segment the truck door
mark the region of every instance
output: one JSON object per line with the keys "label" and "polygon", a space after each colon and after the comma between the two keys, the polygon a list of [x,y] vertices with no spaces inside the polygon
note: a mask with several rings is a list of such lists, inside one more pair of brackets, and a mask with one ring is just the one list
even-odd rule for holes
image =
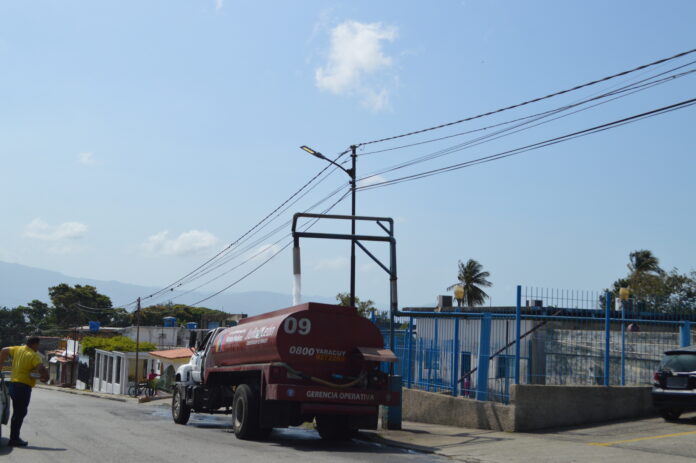
{"label": "truck door", "polygon": [[208,343],[209,343],[213,333],[212,329],[205,334],[205,335],[197,345],[197,351],[194,356],[191,360],[192,365],[191,374],[192,380],[197,383],[202,382],[202,368],[204,360],[206,350]]}

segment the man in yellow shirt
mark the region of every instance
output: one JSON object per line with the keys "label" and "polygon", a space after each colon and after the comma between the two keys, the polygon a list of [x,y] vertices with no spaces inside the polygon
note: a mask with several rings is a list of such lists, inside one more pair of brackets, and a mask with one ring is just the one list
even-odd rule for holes
{"label": "man in yellow shirt", "polygon": [[23,447],[29,444],[20,438],[20,431],[24,418],[27,413],[32,389],[36,383],[33,373],[36,369],[39,373],[41,381],[46,382],[48,378],[48,371],[43,365],[40,357],[37,352],[41,340],[37,337],[30,337],[27,341],[25,346],[13,346],[3,348],[0,352],[0,365],[2,365],[8,357],[12,357],[12,369],[10,381],[10,390],[13,412],[11,420],[11,431],[8,445]]}

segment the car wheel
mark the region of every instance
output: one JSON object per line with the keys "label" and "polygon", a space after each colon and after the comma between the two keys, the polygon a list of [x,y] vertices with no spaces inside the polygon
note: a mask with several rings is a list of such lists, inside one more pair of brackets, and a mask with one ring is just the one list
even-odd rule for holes
{"label": "car wheel", "polygon": [[257,394],[249,385],[243,384],[237,387],[233,401],[233,431],[237,438],[246,440],[258,438],[261,432],[259,425],[259,403]]}
{"label": "car wheel", "polygon": [[187,424],[190,417],[191,409],[186,403],[185,398],[181,392],[181,390],[179,387],[175,387],[173,396],[172,401],[172,416],[175,423],[183,425]]}
{"label": "car wheel", "polygon": [[661,416],[666,420],[664,421],[674,421],[678,420],[682,413],[683,413],[682,410],[676,409],[661,409],[659,412]]}

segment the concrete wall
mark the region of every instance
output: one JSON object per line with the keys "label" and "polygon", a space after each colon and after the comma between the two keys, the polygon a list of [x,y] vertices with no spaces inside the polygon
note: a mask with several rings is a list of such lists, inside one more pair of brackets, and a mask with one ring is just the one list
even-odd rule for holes
{"label": "concrete wall", "polygon": [[494,402],[486,402],[411,389],[403,389],[403,405],[402,416],[403,420],[445,425],[505,431],[514,431],[514,415],[515,407]]}
{"label": "concrete wall", "polygon": [[554,427],[573,426],[620,419],[634,418],[653,415],[655,411],[652,407],[650,387],[559,386],[513,385],[511,389],[511,405],[505,405],[493,402],[483,402],[472,399],[410,389],[403,389],[403,419],[409,421],[503,431],[528,431]]}
{"label": "concrete wall", "polygon": [[605,387],[601,386],[556,386],[520,385],[511,387],[511,402],[515,408],[515,431],[527,431],[552,427],[572,426],[613,420],[642,417],[655,414],[651,399],[651,388],[646,386]]}

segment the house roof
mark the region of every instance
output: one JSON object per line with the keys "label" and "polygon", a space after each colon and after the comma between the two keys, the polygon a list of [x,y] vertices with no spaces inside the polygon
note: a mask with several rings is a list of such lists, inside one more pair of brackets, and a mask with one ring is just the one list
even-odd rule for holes
{"label": "house roof", "polygon": [[157,357],[168,359],[172,359],[189,358],[192,354],[192,350],[189,348],[179,348],[177,349],[166,350],[158,351],[152,351],[148,353],[151,355]]}

